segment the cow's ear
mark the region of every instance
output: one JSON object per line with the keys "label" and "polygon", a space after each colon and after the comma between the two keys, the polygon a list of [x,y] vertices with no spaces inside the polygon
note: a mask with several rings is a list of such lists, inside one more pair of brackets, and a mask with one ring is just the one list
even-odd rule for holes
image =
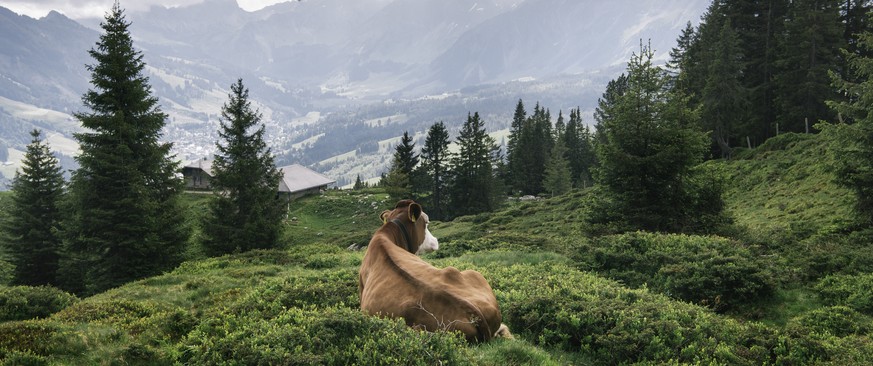
{"label": "cow's ear", "polygon": [[389,210],[385,210],[380,214],[380,218],[383,222],[383,224],[385,224],[387,223],[387,219],[388,215],[391,211]]}
{"label": "cow's ear", "polygon": [[415,223],[417,219],[421,216],[422,212],[422,208],[420,205],[416,203],[411,203],[408,210],[409,219],[414,223]]}

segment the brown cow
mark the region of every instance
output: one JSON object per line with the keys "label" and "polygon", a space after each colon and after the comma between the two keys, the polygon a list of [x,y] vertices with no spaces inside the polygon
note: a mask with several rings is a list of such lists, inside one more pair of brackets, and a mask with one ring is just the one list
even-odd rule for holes
{"label": "brown cow", "polygon": [[428,230],[429,219],[420,205],[410,200],[399,201],[394,210],[386,211],[380,215],[384,223],[371,239],[360,269],[359,284],[362,311],[367,314],[394,317],[403,317],[408,326],[429,331],[444,330],[460,330],[469,342],[487,341],[496,336],[512,338],[508,328],[501,323],[502,316],[492,289],[481,274],[473,270],[460,271],[452,267],[437,269],[415,255],[439,249],[438,241]]}

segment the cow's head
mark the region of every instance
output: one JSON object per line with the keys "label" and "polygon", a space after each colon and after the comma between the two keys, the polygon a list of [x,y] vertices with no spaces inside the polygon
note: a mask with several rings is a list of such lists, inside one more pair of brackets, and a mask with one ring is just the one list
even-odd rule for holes
{"label": "cow's head", "polygon": [[431,234],[428,228],[429,222],[429,218],[420,205],[411,200],[402,200],[398,202],[393,210],[386,210],[381,215],[384,224],[388,224],[393,222],[403,226],[409,236],[409,251],[416,254],[421,254],[438,250],[439,246],[438,240]]}

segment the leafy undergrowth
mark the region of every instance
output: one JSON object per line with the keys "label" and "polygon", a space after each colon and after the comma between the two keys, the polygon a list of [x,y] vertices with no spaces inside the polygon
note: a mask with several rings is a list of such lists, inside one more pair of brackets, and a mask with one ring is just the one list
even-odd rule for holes
{"label": "leafy undergrowth", "polygon": [[732,160],[725,162],[712,162],[726,177],[725,201],[728,210],[739,225],[754,234],[758,240],[790,244],[813,236],[842,231],[851,226],[853,195],[851,191],[837,185],[829,169],[833,165],[829,150],[830,142],[824,136],[788,133],[772,138],[756,149],[743,151]]}

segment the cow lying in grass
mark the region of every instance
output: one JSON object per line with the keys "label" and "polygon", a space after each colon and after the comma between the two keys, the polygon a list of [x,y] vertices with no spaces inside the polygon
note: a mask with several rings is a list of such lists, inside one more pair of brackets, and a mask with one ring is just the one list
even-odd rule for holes
{"label": "cow lying in grass", "polygon": [[437,269],[416,255],[439,249],[438,241],[428,230],[428,218],[420,205],[410,200],[404,200],[397,203],[394,209],[381,214],[383,225],[372,237],[360,268],[359,289],[362,311],[367,314],[392,317],[402,317],[409,326],[429,331],[446,330],[460,330],[469,342],[484,342],[496,337],[512,338],[508,328],[502,324],[502,316],[492,289],[481,274],[473,270],[460,271],[452,267]]}

